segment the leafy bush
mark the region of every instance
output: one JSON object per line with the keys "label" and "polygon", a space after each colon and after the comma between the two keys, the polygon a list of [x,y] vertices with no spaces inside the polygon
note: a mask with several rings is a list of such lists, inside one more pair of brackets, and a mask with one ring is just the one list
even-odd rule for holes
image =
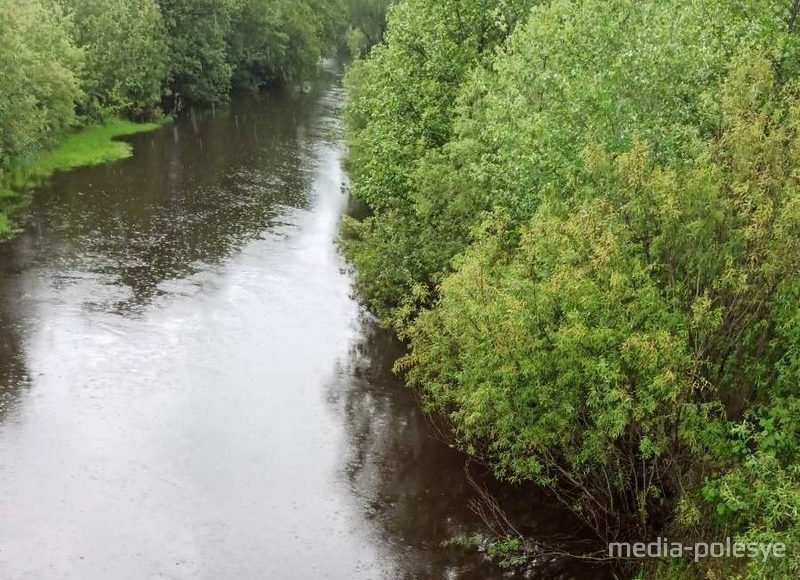
{"label": "leafy bush", "polygon": [[167,85],[177,98],[202,103],[218,103],[226,100],[230,90],[233,67],[227,52],[227,40],[231,30],[236,0],[158,0],[166,27],[169,43],[170,65]]}
{"label": "leafy bush", "polygon": [[[500,477],[546,484],[605,539],[648,538],[668,528],[684,535],[796,538],[796,422],[790,418],[797,404],[796,292],[800,271],[800,50],[793,22],[798,5],[779,1],[709,1],[558,0],[528,5],[489,26],[459,27],[467,8],[410,0],[392,10],[386,42],[353,68],[347,80],[353,93],[347,116],[353,191],[373,209],[366,221],[348,223],[343,247],[358,271],[358,287],[370,305],[410,341],[410,353],[399,364],[430,410],[446,415],[462,448],[491,462]],[[746,575],[790,574],[798,564],[792,559],[727,571]],[[497,1],[481,13],[503,15],[506,5]],[[479,50],[488,29],[492,48]]]}
{"label": "leafy bush", "polygon": [[410,0],[396,4],[390,10],[387,42],[374,48],[368,60],[357,62],[348,73],[350,104],[347,111],[348,137],[348,166],[355,194],[377,211],[374,216],[360,223],[347,222],[344,251],[357,266],[359,290],[371,305],[384,315],[401,314],[408,295],[424,301],[433,272],[453,254],[463,236],[463,221],[442,219],[440,215],[419,215],[413,199],[417,194],[414,175],[425,156],[433,155],[453,137],[454,105],[462,84],[474,68],[489,63],[494,52],[533,4],[533,0],[449,1]]}
{"label": "leafy bush", "polygon": [[125,114],[138,118],[152,118],[159,106],[168,63],[167,42],[160,10],[155,0],[65,0],[65,5],[71,13],[75,25],[77,45],[83,50],[86,60],[81,74],[84,97],[80,104],[79,112],[95,118]]}
{"label": "leafy bush", "polygon": [[74,102],[82,95],[77,72],[82,67],[82,56],[70,40],[70,23],[58,5],[46,0],[0,0],[0,75],[0,171],[9,169],[10,158],[18,154],[30,142],[45,144],[51,143],[67,128],[75,121]]}

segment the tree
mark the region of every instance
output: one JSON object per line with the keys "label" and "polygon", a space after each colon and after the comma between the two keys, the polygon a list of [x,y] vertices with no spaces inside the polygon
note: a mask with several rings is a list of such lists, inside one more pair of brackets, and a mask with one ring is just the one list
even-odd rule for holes
{"label": "tree", "polygon": [[73,124],[75,101],[81,97],[78,75],[82,65],[82,55],[70,41],[70,24],[58,6],[46,0],[0,0],[0,70],[0,169],[8,170],[11,158],[31,143],[45,145],[53,142],[61,132]]}
{"label": "tree", "polygon": [[230,91],[233,67],[227,52],[227,40],[230,34],[237,0],[158,0],[165,24],[169,41],[169,62],[168,85],[174,108],[180,109],[184,101],[212,104],[225,101]]}
{"label": "tree", "polygon": [[368,49],[379,43],[382,39],[385,31],[388,0],[347,0],[346,5],[348,16],[347,21],[350,25],[346,33],[346,41],[348,50],[353,57],[364,57]]}
{"label": "tree", "polygon": [[[470,20],[469,4],[429,6],[409,0],[392,9],[385,42],[350,72],[349,161],[354,190],[373,210],[366,220],[349,224],[344,249],[358,271],[357,283],[371,307],[409,341],[410,353],[398,364],[430,410],[446,417],[461,448],[486,460],[500,477],[546,485],[605,539],[648,538],[668,528],[686,538],[738,533],[751,538],[798,540],[797,424],[789,410],[796,410],[796,301],[800,267],[800,213],[798,45],[787,2],[560,0],[527,7],[521,26],[496,25],[517,19]],[[754,577],[797,571],[795,558],[787,563],[748,566],[736,571]],[[724,576],[736,563],[715,563]]]}
{"label": "tree", "polygon": [[139,119],[153,117],[159,105],[167,71],[167,42],[160,10],[155,0],[65,0],[66,7],[71,13],[75,24],[77,45],[84,51],[85,59],[81,80],[85,95],[79,112],[96,118],[106,115],[126,114]]}
{"label": "tree", "polygon": [[518,22],[535,2],[518,0],[433,2],[429,0],[411,0],[391,6],[386,42],[374,48],[367,60],[355,64],[348,73],[347,84],[351,95],[345,119],[349,127],[347,164],[355,195],[375,209],[375,215],[362,222],[348,221],[343,245],[346,255],[356,264],[358,289],[374,309],[386,316],[398,315],[402,319],[407,301],[423,300],[437,280],[435,275],[452,255],[452,249],[460,243],[463,223],[416,215],[415,201],[418,191],[414,177],[423,157],[434,156],[452,138],[457,109],[453,106],[462,85],[474,68],[487,65]]}

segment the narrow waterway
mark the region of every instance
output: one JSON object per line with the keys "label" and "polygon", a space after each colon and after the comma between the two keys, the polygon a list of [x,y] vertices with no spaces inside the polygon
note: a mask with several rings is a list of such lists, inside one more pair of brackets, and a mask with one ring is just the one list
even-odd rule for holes
{"label": "narrow waterway", "polygon": [[[310,91],[237,100],[227,109],[185,116],[155,132],[131,138],[136,156],[123,162],[59,174],[36,193],[25,235],[0,245],[0,579],[223,579],[500,578],[506,574],[476,553],[440,546],[447,538],[481,529],[481,520],[468,505],[477,496],[464,475],[464,458],[437,438],[411,396],[390,370],[400,347],[376,326],[351,296],[351,279],[334,245],[340,217],[347,208],[339,119],[344,100],[339,73],[332,65]],[[578,528],[547,498],[512,490],[508,496],[527,531],[564,539]],[[546,578],[596,578],[606,572],[572,561],[559,560],[535,566],[527,576]]]}

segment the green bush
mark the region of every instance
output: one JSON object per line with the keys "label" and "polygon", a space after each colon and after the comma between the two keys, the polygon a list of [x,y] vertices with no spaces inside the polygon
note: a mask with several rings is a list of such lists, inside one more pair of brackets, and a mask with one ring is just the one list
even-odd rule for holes
{"label": "green bush", "polygon": [[83,64],[82,54],[73,45],[70,34],[71,24],[58,5],[48,0],[0,0],[0,114],[0,171],[11,169],[12,158],[34,141],[38,146],[53,143],[61,133],[75,122],[74,102],[81,96],[79,73]]}
{"label": "green bush", "polygon": [[[347,115],[350,170],[354,192],[372,208],[367,220],[347,222],[343,247],[358,271],[357,286],[369,305],[409,340],[410,352],[399,364],[430,410],[446,416],[461,447],[487,460],[501,477],[545,484],[604,538],[648,539],[666,530],[708,541],[726,534],[793,541],[797,535],[797,421],[797,293],[800,271],[800,42],[792,24],[797,4],[777,1],[711,1],[556,0],[522,6],[511,18],[500,1],[479,12],[496,15],[488,29],[478,20],[463,28],[467,6],[407,0],[392,10],[386,42],[350,71],[351,100]],[[736,567],[734,563],[703,564],[709,573],[792,577],[797,558]]]}
{"label": "green bush", "polygon": [[85,61],[81,76],[84,97],[80,103],[79,112],[95,119],[123,114],[139,119],[154,117],[160,103],[168,64],[167,41],[160,9],[154,0],[64,0],[67,10],[71,13],[75,26],[77,45],[83,50]]}
{"label": "green bush", "polygon": [[[359,224],[349,220],[343,245],[345,253],[356,265],[358,289],[375,310],[386,316],[402,317],[410,303],[424,302],[435,282],[433,275],[458,249],[464,236],[464,220],[442,219],[434,207],[424,216],[413,201],[418,194],[415,176],[425,157],[438,155],[439,149],[451,140],[457,113],[454,104],[463,83],[475,67],[489,64],[495,51],[535,2],[531,0],[459,1],[432,2],[428,0],[411,0],[391,6],[386,42],[371,51],[369,59],[357,62],[349,71],[347,81],[351,97],[347,111],[348,137],[348,167],[355,195],[367,202],[377,213]],[[441,186],[443,194],[454,189],[445,181]]]}
{"label": "green bush", "polygon": [[168,35],[170,62],[168,76],[168,87],[173,96],[177,99],[176,108],[182,107],[182,101],[205,103],[218,103],[226,100],[230,90],[233,68],[227,49],[227,40],[230,33],[237,0],[158,0]]}

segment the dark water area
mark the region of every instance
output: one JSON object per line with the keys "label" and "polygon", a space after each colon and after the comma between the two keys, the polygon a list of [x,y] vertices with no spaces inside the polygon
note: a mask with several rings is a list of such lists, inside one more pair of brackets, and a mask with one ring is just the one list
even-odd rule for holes
{"label": "dark water area", "polygon": [[[0,579],[316,579],[418,578],[483,579],[510,576],[476,552],[441,546],[456,534],[487,530],[471,505],[479,496],[464,473],[465,458],[445,443],[391,369],[402,348],[352,298],[351,275],[334,247],[340,219],[347,206],[340,119],[345,97],[337,67],[330,65],[311,90],[236,100],[229,108],[187,115],[153,133],[131,137],[136,155],[126,161],[59,174],[36,192],[25,234],[0,246]],[[587,535],[553,500],[538,492],[493,487],[515,524],[526,533],[575,545]],[[610,571],[571,559],[537,563],[520,578],[610,578]]]}

